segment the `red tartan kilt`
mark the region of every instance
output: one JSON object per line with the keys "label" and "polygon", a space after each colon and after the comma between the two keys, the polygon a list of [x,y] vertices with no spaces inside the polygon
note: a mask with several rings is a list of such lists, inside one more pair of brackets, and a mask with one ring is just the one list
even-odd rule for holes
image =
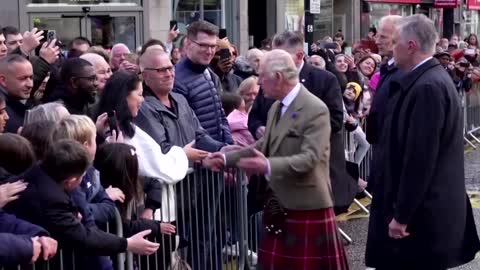
{"label": "red tartan kilt", "polygon": [[262,238],[260,242],[259,255],[257,270],[311,270],[315,269],[322,270],[348,270],[349,268],[342,241],[338,232],[334,212],[332,208],[327,209],[300,211],[287,210],[287,215],[285,227],[285,231],[281,236],[275,237],[271,234],[264,231],[262,233]]}

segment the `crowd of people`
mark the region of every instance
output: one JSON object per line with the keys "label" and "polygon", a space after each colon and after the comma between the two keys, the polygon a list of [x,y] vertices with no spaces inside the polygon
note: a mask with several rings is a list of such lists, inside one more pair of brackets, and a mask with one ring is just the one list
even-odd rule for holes
{"label": "crowd of people", "polygon": [[[286,31],[264,41],[261,48],[252,48],[241,56],[229,39],[218,39],[218,27],[205,21],[191,23],[183,36],[172,28],[166,41],[151,39],[133,52],[124,44],[115,44],[110,48],[95,46],[85,37],[74,38],[63,52],[60,41],[44,39],[43,31],[36,29],[22,33],[9,25],[0,32],[0,258],[0,266],[6,267],[35,263],[57,269],[59,261],[51,260],[62,248],[64,265],[75,265],[76,269],[114,269],[110,256],[127,251],[142,255],[158,254],[145,259],[166,268],[171,265],[172,252],[185,248],[180,254],[193,269],[222,269],[222,246],[235,245],[235,219],[222,207],[222,201],[234,202],[237,198],[227,194],[234,176],[217,172],[226,167],[238,167],[248,174],[248,216],[264,211],[266,230],[258,253],[258,265],[264,269],[296,269],[298,265],[308,265],[310,269],[348,269],[347,257],[336,229],[335,215],[346,211],[357,194],[368,186],[374,193],[371,227],[367,249],[367,266],[393,270],[390,263],[405,255],[407,259],[395,266],[399,269],[444,269],[471,259],[471,252],[478,251],[478,237],[470,235],[468,249],[458,233],[471,233],[470,220],[464,221],[471,212],[462,195],[461,181],[447,188],[455,197],[448,201],[462,209],[455,217],[458,224],[455,230],[437,224],[446,221],[434,219],[437,230],[427,231],[418,219],[431,217],[426,205],[439,197],[424,180],[433,178],[442,186],[448,177],[461,178],[464,173],[435,164],[425,169],[419,168],[423,158],[445,163],[445,151],[436,151],[458,141],[455,125],[457,114],[456,99],[444,78],[436,93],[417,94],[391,101],[396,79],[405,75],[414,86],[422,74],[413,79],[410,71],[426,63],[438,69],[429,54],[436,34],[432,23],[422,16],[400,17],[387,15],[365,38],[348,47],[341,32],[312,44],[308,53],[304,52],[304,39],[301,33]],[[462,43],[454,35],[451,40],[439,39],[435,56],[460,94],[470,91],[480,74],[477,36],[472,34]],[[347,160],[359,166],[372,145],[374,149],[370,179],[359,179],[347,169]],[[345,157],[344,130],[354,135],[355,151],[353,158]],[[125,237],[120,237],[106,229],[119,212]],[[402,246],[388,241],[406,237],[417,230],[427,237],[409,237],[413,240]],[[415,201],[404,186],[404,180],[421,193]],[[447,246],[436,242],[440,232],[451,232]],[[417,100],[433,107],[428,114],[417,110]],[[441,133],[438,140],[416,130],[430,127],[429,131]],[[411,108],[418,118],[408,126],[394,117],[411,120]],[[199,178],[186,179],[189,169],[194,167]],[[421,247],[431,251],[420,261]],[[386,188],[384,177],[396,178]],[[234,220],[225,226],[215,226],[227,219]],[[414,145],[420,154],[408,152]],[[416,31],[412,25],[423,28],[423,32]],[[457,146],[446,154],[457,153]],[[405,252],[412,243],[418,246]],[[283,233],[292,237],[279,238]],[[451,106],[445,112],[443,104]],[[450,207],[441,202],[438,207]],[[320,228],[311,224],[326,224]]]}

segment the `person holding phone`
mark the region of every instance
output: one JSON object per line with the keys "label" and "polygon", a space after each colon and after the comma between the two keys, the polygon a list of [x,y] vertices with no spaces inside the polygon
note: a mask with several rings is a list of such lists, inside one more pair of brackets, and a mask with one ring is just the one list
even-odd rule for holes
{"label": "person holding phone", "polygon": [[217,42],[217,47],[215,55],[213,59],[210,64],[210,66],[215,73],[220,79],[223,91],[233,93],[237,90],[242,81],[242,78],[234,74],[233,71],[234,60],[233,53],[233,48],[229,41],[224,39],[219,39]]}

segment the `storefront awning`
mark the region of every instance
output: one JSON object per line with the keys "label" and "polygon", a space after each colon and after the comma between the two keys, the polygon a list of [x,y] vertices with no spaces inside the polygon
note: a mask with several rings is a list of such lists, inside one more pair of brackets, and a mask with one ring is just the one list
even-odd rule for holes
{"label": "storefront awning", "polygon": [[467,9],[470,10],[480,10],[480,0],[467,0]]}

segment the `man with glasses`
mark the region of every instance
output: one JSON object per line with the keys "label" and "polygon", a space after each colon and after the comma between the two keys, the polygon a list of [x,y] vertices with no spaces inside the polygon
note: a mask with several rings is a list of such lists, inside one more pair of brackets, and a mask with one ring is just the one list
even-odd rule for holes
{"label": "man with glasses", "polygon": [[50,93],[46,93],[45,102],[61,102],[71,114],[78,114],[83,115],[87,114],[88,105],[94,103],[97,92],[98,83],[95,68],[90,62],[80,58],[68,58],[62,66],[60,76],[61,83]]}
{"label": "man with glasses", "polygon": [[187,57],[180,62],[176,67],[176,75],[174,91],[183,95],[195,112],[203,128],[207,130],[211,137],[216,140],[229,144],[233,144],[231,133],[224,113],[219,95],[222,88],[218,77],[208,67],[215,55],[217,46],[218,27],[205,21],[198,21],[191,24],[187,30],[186,51]]}
{"label": "man with glasses", "polygon": [[[191,24],[187,29],[187,38],[185,42],[186,58],[181,60],[176,66],[176,73],[174,91],[183,95],[195,113],[201,125],[214,140],[227,144],[234,144],[219,95],[222,87],[218,76],[208,67],[216,53],[219,30],[217,26],[205,21],[198,21]],[[220,239],[227,234],[225,226],[214,226],[220,223],[221,214],[220,203],[223,189],[225,185],[223,177],[217,174],[211,177],[200,186],[203,200],[201,208],[209,211],[199,219],[199,224],[203,224],[198,229],[200,237],[200,250],[192,252],[199,252],[198,256],[187,258],[193,269],[222,269],[222,253]]]}
{"label": "man with glasses", "polygon": [[94,53],[87,53],[80,56],[80,58],[89,62],[94,66],[97,78],[97,89],[98,93],[101,93],[104,88],[106,83],[108,80],[112,75],[112,71],[109,64],[107,62],[103,57],[98,54]]}

